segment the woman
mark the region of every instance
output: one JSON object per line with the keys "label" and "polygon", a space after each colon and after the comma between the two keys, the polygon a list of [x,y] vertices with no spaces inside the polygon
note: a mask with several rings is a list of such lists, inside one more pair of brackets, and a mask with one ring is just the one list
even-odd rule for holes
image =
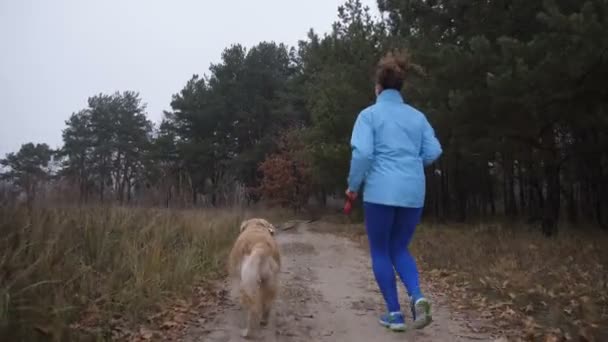
{"label": "woman", "polygon": [[420,290],[418,273],[415,261],[408,251],[408,246],[421,217],[425,196],[425,180],[424,167],[434,162],[442,153],[441,146],[424,114],[404,102],[401,93],[408,64],[407,55],[389,52],[378,64],[376,75],[376,103],[362,111],[356,120],[351,139],[352,157],[348,182],[347,197],[355,199],[360,188],[365,183],[363,197],[366,229],[370,247],[373,272],[389,311],[380,318],[380,324],[395,331],[405,331],[405,323],[398,299],[395,275],[395,270],[403,282],[411,298],[411,308],[414,319],[414,327],[418,329],[427,326],[431,321],[430,304]]}

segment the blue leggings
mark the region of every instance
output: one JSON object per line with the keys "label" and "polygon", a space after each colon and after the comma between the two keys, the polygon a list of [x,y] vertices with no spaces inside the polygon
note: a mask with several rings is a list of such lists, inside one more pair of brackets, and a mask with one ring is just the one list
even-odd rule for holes
{"label": "blue leggings", "polygon": [[400,311],[395,275],[395,270],[403,282],[410,296],[415,301],[422,297],[419,282],[419,277],[416,262],[409,252],[408,247],[422,214],[422,208],[410,208],[390,206],[370,203],[365,202],[364,206],[365,222],[369,243],[374,274],[387,306],[388,312],[396,312]]}

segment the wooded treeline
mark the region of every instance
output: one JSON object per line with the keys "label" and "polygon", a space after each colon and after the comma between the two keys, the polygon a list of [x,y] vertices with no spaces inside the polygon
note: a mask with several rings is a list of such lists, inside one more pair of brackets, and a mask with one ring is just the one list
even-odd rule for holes
{"label": "wooded treeline", "polygon": [[27,145],[2,160],[6,190],[18,186],[31,200],[39,186],[53,179],[56,186],[81,202],[143,203],[166,206],[229,205],[239,201],[273,200],[282,205],[303,206],[310,196],[323,203],[328,196],[343,194],[350,155],[349,138],[356,115],[374,100],[372,77],[376,60],[391,48],[407,48],[415,64],[403,93],[406,100],[427,114],[445,150],[441,159],[428,169],[427,214],[442,219],[466,220],[474,217],[506,216],[540,221],[548,233],[559,220],[608,225],[608,126],[608,0],[490,0],[378,0],[381,18],[375,18],[356,0],[349,0],[340,8],[331,32],[323,36],[312,31],[295,47],[265,41],[248,49],[238,44],[227,48],[205,76],[194,75],[172,99],[171,108],[157,126],[146,119],[145,110],[138,93],[99,94],[89,99],[88,107],[70,116],[63,133],[64,145],[59,151],[52,151],[45,145]]}

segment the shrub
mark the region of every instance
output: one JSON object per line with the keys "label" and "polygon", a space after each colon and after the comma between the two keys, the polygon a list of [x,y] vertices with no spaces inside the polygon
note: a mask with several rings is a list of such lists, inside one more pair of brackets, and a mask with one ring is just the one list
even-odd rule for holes
{"label": "shrub", "polygon": [[278,152],[270,155],[264,160],[259,167],[262,177],[261,184],[258,190],[262,197],[272,203],[277,204],[283,207],[288,207],[296,211],[302,208],[308,201],[311,191],[311,168],[305,153],[305,147],[300,136],[300,131],[290,131],[281,137],[278,144],[279,148]]}

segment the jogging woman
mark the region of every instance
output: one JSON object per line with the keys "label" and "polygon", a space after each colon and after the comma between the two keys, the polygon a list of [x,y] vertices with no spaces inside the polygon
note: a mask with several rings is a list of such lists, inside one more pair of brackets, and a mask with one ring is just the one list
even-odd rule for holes
{"label": "jogging woman", "polygon": [[424,114],[404,102],[401,92],[408,64],[407,56],[397,53],[388,53],[377,65],[375,89],[378,101],[358,114],[351,138],[352,156],[348,181],[347,197],[355,199],[360,188],[364,184],[363,195],[365,222],[370,248],[373,272],[387,307],[387,313],[380,317],[380,324],[395,331],[403,331],[406,327],[398,298],[395,275],[395,270],[403,282],[411,299],[411,309],[414,319],[413,326],[418,329],[427,326],[432,320],[429,302],[421,292],[417,265],[408,248],[422,213],[425,196],[425,180],[424,167],[434,162],[442,153],[441,146]]}

